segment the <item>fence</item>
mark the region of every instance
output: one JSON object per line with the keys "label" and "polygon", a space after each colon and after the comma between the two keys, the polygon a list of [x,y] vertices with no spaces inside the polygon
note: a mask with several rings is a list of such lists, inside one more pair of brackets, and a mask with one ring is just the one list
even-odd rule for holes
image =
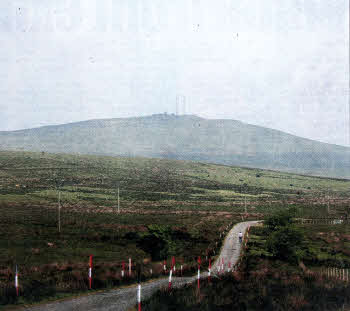
{"label": "fence", "polygon": [[300,224],[322,224],[335,225],[350,224],[350,219],[339,219],[321,218],[316,218],[308,219],[302,218],[298,218],[294,220]]}
{"label": "fence", "polygon": [[338,280],[343,281],[348,283],[350,278],[350,269],[342,269],[334,267],[326,267],[328,268],[323,268],[319,270],[315,271],[309,271],[311,270],[307,271],[312,274],[316,273],[317,274],[327,278],[328,279]]}

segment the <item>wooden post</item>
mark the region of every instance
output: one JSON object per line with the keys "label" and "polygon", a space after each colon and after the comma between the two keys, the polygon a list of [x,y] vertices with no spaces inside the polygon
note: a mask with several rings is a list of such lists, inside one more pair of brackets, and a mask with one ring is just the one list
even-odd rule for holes
{"label": "wooden post", "polygon": [[120,201],[119,190],[119,186],[118,189],[118,196],[117,200],[118,206],[118,215],[120,212]]}
{"label": "wooden post", "polygon": [[61,208],[61,193],[59,189],[58,192],[58,231],[60,234],[61,230],[61,218],[60,220],[61,216],[60,218]]}

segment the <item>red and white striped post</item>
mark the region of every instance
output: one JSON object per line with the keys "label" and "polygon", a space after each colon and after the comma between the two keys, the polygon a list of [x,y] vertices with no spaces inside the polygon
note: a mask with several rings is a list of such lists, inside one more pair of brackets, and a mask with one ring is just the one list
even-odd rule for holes
{"label": "red and white striped post", "polygon": [[89,289],[92,289],[92,263],[93,265],[92,260],[93,256],[92,255],[88,256],[90,257],[89,260]]}
{"label": "red and white striped post", "polygon": [[232,271],[231,270],[231,262],[229,262],[228,265],[228,272]]}
{"label": "red and white striped post", "polygon": [[210,283],[211,279],[211,258],[209,258],[209,262],[208,275],[208,280]]}
{"label": "red and white striped post", "polygon": [[15,279],[15,283],[16,295],[19,296],[19,289],[18,274],[18,269],[16,264]]}
{"label": "red and white striped post", "polygon": [[174,275],[176,273],[175,258],[176,257],[172,256],[172,267],[171,267],[174,272]]}
{"label": "red and white striped post", "polygon": [[129,277],[131,277],[132,269],[132,261],[130,257],[129,259]]}
{"label": "red and white striped post", "polygon": [[141,311],[141,285],[139,282],[138,287],[137,295],[138,307],[138,311]]}
{"label": "red and white striped post", "polygon": [[169,275],[169,279],[168,290],[171,290],[172,282],[172,271],[174,270],[170,269]]}
{"label": "red and white striped post", "polygon": [[197,286],[199,290],[200,288],[200,268],[201,262],[201,258],[199,255],[198,260],[198,267],[197,282]]}
{"label": "red and white striped post", "polygon": [[181,273],[181,278],[183,275],[183,267],[182,263],[180,267]]}
{"label": "red and white striped post", "polygon": [[164,274],[166,274],[167,267],[166,266],[166,260],[164,260],[163,265]]}
{"label": "red and white striped post", "polygon": [[224,258],[222,258],[221,269],[222,272],[224,272]]}
{"label": "red and white striped post", "polygon": [[124,278],[125,270],[125,263],[123,260],[122,265],[121,277]]}

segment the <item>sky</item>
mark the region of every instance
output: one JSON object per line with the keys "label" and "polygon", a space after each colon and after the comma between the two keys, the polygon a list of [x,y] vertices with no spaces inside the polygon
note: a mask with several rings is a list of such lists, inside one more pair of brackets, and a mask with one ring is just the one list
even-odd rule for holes
{"label": "sky", "polygon": [[218,118],[233,119],[280,130],[296,135],[325,142],[349,146],[349,12],[347,0],[171,0],[0,0],[0,130],[13,130],[92,119],[140,116],[166,112],[175,114],[177,98],[180,104],[179,113],[193,114],[206,118]]}

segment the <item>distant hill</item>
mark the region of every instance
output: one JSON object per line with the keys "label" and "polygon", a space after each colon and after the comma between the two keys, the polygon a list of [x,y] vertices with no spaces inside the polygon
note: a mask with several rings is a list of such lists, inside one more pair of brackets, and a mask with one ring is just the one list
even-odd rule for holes
{"label": "distant hill", "polygon": [[47,126],[38,128],[6,132],[0,132],[0,150],[12,150],[43,151],[57,153],[73,153],[107,155],[135,157],[133,156],[190,160],[240,166],[279,170],[305,174],[346,178],[350,178],[350,148],[341,146],[323,143],[295,136],[279,131],[247,124],[234,120],[210,120],[191,115],[179,116],[164,114],[142,117],[93,120],[54,126]]}

